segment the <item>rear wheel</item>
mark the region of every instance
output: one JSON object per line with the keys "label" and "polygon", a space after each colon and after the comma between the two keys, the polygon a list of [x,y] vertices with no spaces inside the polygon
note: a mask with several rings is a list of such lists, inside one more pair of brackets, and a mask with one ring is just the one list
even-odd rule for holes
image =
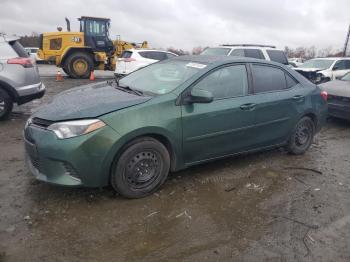
{"label": "rear wheel", "polygon": [[123,196],[129,198],[139,198],[144,197],[156,191],[165,181],[169,172],[170,164],[170,159],[169,154],[165,146],[161,143],[154,139],[149,137],[145,137],[136,140],[129,144],[120,156],[114,162],[112,166],[111,183],[114,189]]}
{"label": "rear wheel", "polygon": [[315,131],[315,126],[313,120],[309,117],[302,117],[297,124],[289,141],[287,148],[290,153],[293,154],[297,155],[305,153],[311,145],[312,143]]}
{"label": "rear wheel", "polygon": [[6,91],[0,88],[0,120],[4,120],[7,119],[12,110],[13,106],[13,102],[11,97],[10,97]]}
{"label": "rear wheel", "polygon": [[83,52],[77,52],[79,53],[74,53],[67,58],[64,68],[64,70],[70,77],[75,78],[82,78],[86,79],[89,78],[90,74],[94,69],[94,65],[92,57],[88,54]]}

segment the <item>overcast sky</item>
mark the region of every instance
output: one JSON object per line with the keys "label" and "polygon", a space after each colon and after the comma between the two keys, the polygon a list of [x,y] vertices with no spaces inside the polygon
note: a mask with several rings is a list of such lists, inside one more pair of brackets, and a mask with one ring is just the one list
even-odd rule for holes
{"label": "overcast sky", "polygon": [[341,49],[344,44],[347,29],[350,22],[350,0],[222,0],[190,0],[186,1],[174,0],[145,0],[141,1],[133,0],[105,0],[101,1],[79,0],[0,0],[0,32],[5,32],[9,34],[29,34],[33,32],[46,32],[55,31],[58,25],[65,27],[64,17],[67,16],[71,21],[72,30],[79,30],[77,18],[83,15],[89,16],[108,17],[112,19],[111,28],[111,35],[113,39],[120,34],[123,40],[135,42],[147,40],[152,47],[174,47],[189,50],[196,46],[212,46],[224,43],[250,43],[273,44],[279,47],[315,46],[319,49],[330,47],[334,49]]}

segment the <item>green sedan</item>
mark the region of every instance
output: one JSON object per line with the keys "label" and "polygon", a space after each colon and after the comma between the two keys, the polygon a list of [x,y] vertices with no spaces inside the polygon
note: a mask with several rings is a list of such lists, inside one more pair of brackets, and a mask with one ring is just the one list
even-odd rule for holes
{"label": "green sedan", "polygon": [[182,56],[154,64],[134,72],[118,81],[98,83],[72,89],[58,95],[48,104],[38,109],[27,122],[24,131],[27,164],[32,174],[39,180],[54,184],[70,186],[102,187],[110,185],[123,196],[129,198],[140,198],[155,192],[165,181],[168,174],[200,163],[238,154],[284,146],[291,154],[302,154],[310,147],[314,136],[324,124],[327,114],[327,94],[299,74],[281,64],[260,60],[245,58],[202,56]]}

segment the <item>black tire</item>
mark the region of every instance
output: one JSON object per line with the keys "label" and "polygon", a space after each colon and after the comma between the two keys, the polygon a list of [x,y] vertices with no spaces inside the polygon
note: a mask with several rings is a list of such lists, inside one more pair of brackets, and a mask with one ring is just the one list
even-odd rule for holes
{"label": "black tire", "polygon": [[308,149],[311,146],[315,132],[315,125],[313,121],[310,117],[305,116],[299,120],[292,134],[288,143],[287,149],[289,153],[296,155],[304,154]]}
{"label": "black tire", "polygon": [[[64,65],[65,70],[66,70],[69,77],[79,79],[87,79],[90,77],[91,71],[95,70],[94,69],[94,66],[93,59],[91,55],[83,52],[78,52],[70,55],[67,59]],[[80,71],[77,71],[74,65],[79,62],[83,63],[82,64],[86,63],[86,69],[79,72]]]}
{"label": "black tire", "polygon": [[67,74],[69,77],[69,72],[67,68],[68,68],[66,65],[62,67],[62,69],[66,75]]}
{"label": "black tire", "polygon": [[13,103],[12,99],[6,91],[0,88],[0,121],[2,120],[6,120],[9,116],[13,108]]}
{"label": "black tire", "polygon": [[168,175],[170,166],[170,159],[169,152],[163,144],[156,140],[149,137],[144,137],[135,140],[128,144],[120,156],[117,156],[112,165],[111,174],[111,185],[121,196],[128,198],[141,198],[151,194],[157,190],[165,181]]}

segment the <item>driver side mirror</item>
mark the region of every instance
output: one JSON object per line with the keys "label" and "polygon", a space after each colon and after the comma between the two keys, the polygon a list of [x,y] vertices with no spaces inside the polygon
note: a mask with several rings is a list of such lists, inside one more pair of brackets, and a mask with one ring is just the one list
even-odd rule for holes
{"label": "driver side mirror", "polygon": [[185,104],[202,103],[210,103],[214,100],[213,95],[211,92],[205,90],[199,89],[192,89],[190,93],[190,94],[187,95],[184,100]]}
{"label": "driver side mirror", "polygon": [[332,70],[335,71],[339,69],[339,67],[338,66],[334,66]]}

